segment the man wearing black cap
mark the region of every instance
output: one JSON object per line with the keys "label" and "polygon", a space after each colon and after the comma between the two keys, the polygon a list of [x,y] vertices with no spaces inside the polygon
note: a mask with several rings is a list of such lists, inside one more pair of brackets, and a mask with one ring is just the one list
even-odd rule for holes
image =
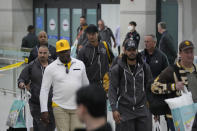
{"label": "man wearing black cap", "polygon": [[38,44],[38,39],[36,35],[33,33],[35,33],[35,29],[33,25],[29,25],[27,28],[27,31],[30,32],[26,35],[28,36],[26,36],[22,39],[22,43],[21,47],[24,48],[32,48]]}
{"label": "man wearing black cap", "polygon": [[[110,49],[109,47],[107,52],[107,50],[102,42],[99,42],[98,35],[98,28],[94,25],[89,25],[86,30],[88,41],[83,48],[79,51],[78,58],[79,60],[83,61],[86,67],[86,71],[90,84],[97,84],[97,85],[102,87],[103,85],[103,80],[104,76],[109,70],[109,64],[113,59],[113,54]],[[109,55],[108,53],[109,50]]]}
{"label": "man wearing black cap", "polygon": [[[157,77],[152,85],[151,89],[153,93],[163,95],[165,94],[172,98],[175,97],[179,96],[181,95],[180,90],[183,90],[185,85],[189,91],[191,91],[193,99],[193,100],[196,104],[197,100],[197,87],[196,89],[197,81],[197,74],[196,67],[193,63],[194,57],[194,46],[192,42],[188,40],[185,40],[181,42],[179,46],[179,52],[180,60],[175,64],[171,66],[169,66]],[[172,115],[171,117],[170,112],[169,110],[169,114],[166,115],[167,120],[167,124],[171,131],[175,131],[174,126],[172,119]]]}
{"label": "man wearing black cap", "polygon": [[145,63],[142,60],[137,50],[137,43],[133,40],[129,39],[125,41],[124,49],[125,47],[125,53],[122,57],[118,59],[117,64],[112,67],[110,74],[110,79],[109,98],[113,113],[113,116],[116,123],[116,131],[142,131],[147,129],[148,127],[148,109],[146,103],[146,89],[150,88],[151,83],[152,79],[152,75],[149,66]]}

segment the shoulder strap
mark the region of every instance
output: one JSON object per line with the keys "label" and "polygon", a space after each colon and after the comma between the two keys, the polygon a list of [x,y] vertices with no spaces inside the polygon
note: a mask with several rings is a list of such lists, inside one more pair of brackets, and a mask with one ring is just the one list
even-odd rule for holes
{"label": "shoulder strap", "polygon": [[181,81],[182,81],[181,76],[179,72],[179,68],[175,65],[177,64],[173,64],[172,67],[176,75],[178,80]]}
{"label": "shoulder strap", "polygon": [[112,62],[111,59],[109,49],[107,44],[106,41],[102,41],[102,42],[104,45],[106,49],[107,53],[110,63]]}

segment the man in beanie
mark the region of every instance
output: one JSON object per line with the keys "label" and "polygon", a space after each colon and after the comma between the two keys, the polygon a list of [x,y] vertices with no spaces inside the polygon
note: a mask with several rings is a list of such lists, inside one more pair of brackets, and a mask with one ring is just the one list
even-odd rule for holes
{"label": "man in beanie", "polygon": [[[100,42],[98,38],[98,28],[94,25],[89,25],[86,30],[88,41],[83,48],[79,51],[78,58],[79,60],[83,61],[86,67],[87,76],[91,84],[96,84],[101,87],[103,87],[103,80],[104,76],[109,70],[109,65],[112,61],[114,56],[109,47],[107,50],[103,42]],[[107,90],[106,88],[105,90]]]}
{"label": "man in beanie", "polygon": [[56,42],[56,51],[58,55],[58,58],[46,68],[44,74],[42,82],[41,90],[40,95],[40,102],[41,106],[42,118],[41,119],[46,123],[48,123],[49,113],[48,115],[47,101],[48,95],[51,85],[53,86],[53,92],[52,103],[53,111],[57,128],[58,131],[72,131],[76,128],[82,127],[82,125],[79,121],[76,115],[76,111],[77,107],[75,101],[75,94],[78,89],[89,84],[88,78],[87,78],[85,66],[82,61],[70,57],[70,46],[68,41],[66,40],[60,40]]}
{"label": "man in beanie", "polygon": [[[193,99],[193,100],[196,104],[197,100],[197,87],[196,89],[197,81],[197,74],[196,67],[193,63],[194,57],[194,46],[192,42],[188,40],[185,40],[181,42],[179,46],[179,52],[180,60],[175,64],[171,66],[169,66],[157,77],[152,85],[151,89],[153,93],[163,95],[168,95],[168,97],[172,97],[170,98],[176,97],[181,95],[180,91],[184,89],[184,86],[186,86],[189,91],[191,91]],[[169,113],[167,114],[166,115],[167,120],[167,124],[171,131],[175,131],[174,126],[171,114],[169,109]]]}
{"label": "man in beanie", "polygon": [[148,128],[148,108],[146,102],[147,102],[146,97],[146,89],[150,89],[150,87],[152,79],[152,75],[150,69],[148,65],[142,61],[140,54],[138,53],[136,41],[129,39],[128,38],[125,42],[124,49],[125,47],[125,53],[122,57],[118,59],[117,64],[112,67],[110,77],[109,99],[111,106],[113,114],[114,119],[116,123],[116,131],[142,131]]}

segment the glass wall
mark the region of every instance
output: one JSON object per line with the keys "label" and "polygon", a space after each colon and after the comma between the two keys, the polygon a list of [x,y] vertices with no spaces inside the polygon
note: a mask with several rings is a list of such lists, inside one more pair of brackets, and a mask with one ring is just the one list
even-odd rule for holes
{"label": "glass wall", "polygon": [[82,15],[82,9],[72,9],[72,42],[74,42],[76,38],[77,34],[77,28],[79,27],[80,23],[80,18]]}
{"label": "glass wall", "polygon": [[87,9],[87,22],[88,24],[92,24],[97,25],[97,10],[95,9]]}
{"label": "glass wall", "polygon": [[56,42],[58,39],[58,19],[57,17],[58,13],[57,15],[58,11],[57,8],[48,8],[47,11],[47,29],[48,39],[48,43],[54,46],[55,47]]}
{"label": "glass wall", "polygon": [[44,30],[44,8],[35,8],[35,23],[36,33],[37,35],[40,31]]}
{"label": "glass wall", "polygon": [[62,8],[61,10],[60,8],[60,39],[65,39],[69,41],[70,44],[70,9],[66,8]]}

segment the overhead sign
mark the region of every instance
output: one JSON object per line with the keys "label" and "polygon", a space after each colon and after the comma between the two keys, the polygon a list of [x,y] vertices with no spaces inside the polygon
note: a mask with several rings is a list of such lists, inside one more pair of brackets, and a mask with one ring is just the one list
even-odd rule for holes
{"label": "overhead sign", "polygon": [[62,25],[62,27],[64,31],[68,31],[69,29],[69,23],[67,19],[64,19]]}
{"label": "overhead sign", "polygon": [[55,30],[56,26],[56,24],[54,19],[50,19],[49,24],[50,31],[51,29],[52,31]]}

